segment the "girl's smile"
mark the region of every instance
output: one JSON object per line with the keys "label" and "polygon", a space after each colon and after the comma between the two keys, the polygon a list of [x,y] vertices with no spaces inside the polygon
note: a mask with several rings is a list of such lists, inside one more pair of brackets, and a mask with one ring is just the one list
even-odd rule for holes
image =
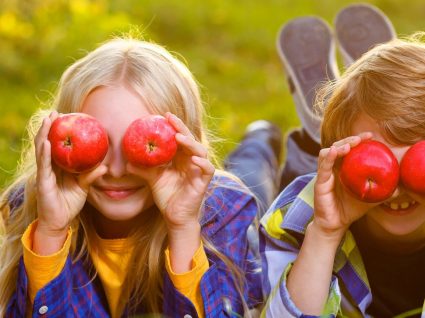
{"label": "girl's smile", "polygon": [[105,195],[111,199],[116,200],[122,200],[134,194],[138,191],[144,187],[125,187],[121,186],[119,187],[109,186],[105,186],[103,187],[96,187],[98,191],[102,192]]}

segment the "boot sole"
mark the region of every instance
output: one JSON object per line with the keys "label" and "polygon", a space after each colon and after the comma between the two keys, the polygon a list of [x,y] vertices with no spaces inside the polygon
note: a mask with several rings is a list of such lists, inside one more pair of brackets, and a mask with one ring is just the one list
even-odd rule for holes
{"label": "boot sole", "polygon": [[335,45],[331,30],[327,23],[322,19],[315,17],[303,17],[292,20],[287,23],[280,29],[277,40],[277,49],[285,70],[289,82],[293,85],[294,91],[293,93],[298,115],[305,129],[314,140],[320,142],[319,132],[321,119],[314,110],[314,106],[317,90],[320,85],[330,80],[334,80],[337,76],[338,72],[335,62]]}
{"label": "boot sole", "polygon": [[388,42],[396,37],[395,29],[391,22],[385,14],[377,8],[373,6],[365,4],[354,4],[342,9],[337,15],[334,22],[337,42],[345,63],[347,66],[362,56],[366,52],[378,44]]}

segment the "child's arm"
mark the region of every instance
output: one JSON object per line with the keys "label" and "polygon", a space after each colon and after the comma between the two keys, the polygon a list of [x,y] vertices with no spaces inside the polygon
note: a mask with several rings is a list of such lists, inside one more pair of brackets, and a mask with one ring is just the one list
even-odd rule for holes
{"label": "child's arm", "polygon": [[175,138],[179,146],[178,150],[171,163],[163,166],[145,167],[140,167],[128,164],[127,168],[129,172],[139,176],[148,182],[156,206],[163,215],[168,234],[169,264],[169,270],[176,275],[187,273],[193,269],[193,259],[195,254],[201,246],[200,210],[209,184],[214,174],[215,168],[208,159],[208,153],[203,144],[197,141],[181,119],[167,112],[166,117],[168,121],[177,131]]}
{"label": "child's arm", "polygon": [[47,138],[52,123],[58,116],[57,112],[52,112],[49,117],[45,118],[35,138],[35,142],[37,169],[37,204],[38,222],[34,234],[33,251],[41,256],[54,254],[61,249],[65,241],[69,226],[72,220],[78,215],[85,203],[89,186],[94,180],[106,172],[106,167],[102,165],[87,173],[76,176],[65,172],[52,165],[51,154],[51,145]]}
{"label": "child's arm", "polygon": [[287,287],[293,301],[302,312],[311,315],[319,315],[323,313],[324,307],[329,294],[334,259],[338,246],[346,231],[352,223],[366,213],[370,205],[357,201],[340,189],[337,180],[337,176],[334,172],[334,166],[337,159],[344,156],[363,139],[372,137],[368,132],[360,136],[349,137],[335,143],[330,148],[322,149],[319,155],[317,178],[314,189],[314,219],[307,227],[305,237],[298,256],[289,273]]}
{"label": "child's arm", "polygon": [[23,257],[24,263],[28,277],[28,292],[29,300],[27,308],[32,308],[37,292],[59,275],[64,266],[69,253],[72,231],[69,229],[65,243],[58,252],[47,256],[41,256],[35,253],[32,249],[34,238],[34,230],[37,224],[36,220],[26,230],[21,240],[23,245]]}
{"label": "child's arm", "polygon": [[129,172],[138,175],[149,183],[155,204],[163,216],[167,228],[171,267],[175,273],[181,273],[189,271],[192,266],[192,259],[201,244],[201,227],[199,223],[201,206],[209,184],[214,174],[215,168],[208,159],[207,149],[198,141],[194,137],[183,121],[171,113],[167,113],[166,117],[170,124],[176,129],[177,133],[175,137],[179,147],[170,165],[150,167],[140,167],[128,164],[127,168]]}
{"label": "child's arm", "polygon": [[[249,308],[256,307],[262,303],[261,286],[261,268],[248,246],[247,229],[254,220],[257,213],[257,204],[251,195],[234,190],[242,186],[226,177],[220,180],[227,184],[229,188],[212,185],[213,193],[209,193],[205,203],[205,213],[202,222],[202,232],[219,252],[225,255],[231,264],[226,263],[209,249],[209,244],[205,244],[204,249],[208,257],[209,266],[203,276],[199,277],[200,285],[199,291],[206,318],[224,317],[242,317],[244,313],[241,296]],[[182,317],[186,314],[193,315],[187,300],[181,296],[176,287],[167,277],[164,288],[164,314],[172,316],[178,314]],[[229,267],[233,265],[238,267],[243,277],[242,296],[238,291],[235,282],[238,281]],[[215,180],[221,178],[216,176]],[[212,184],[217,183],[213,180]]]}

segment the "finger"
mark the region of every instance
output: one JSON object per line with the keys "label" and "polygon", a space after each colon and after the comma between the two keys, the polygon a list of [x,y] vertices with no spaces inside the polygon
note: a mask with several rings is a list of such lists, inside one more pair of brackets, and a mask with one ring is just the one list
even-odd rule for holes
{"label": "finger", "polygon": [[37,133],[34,140],[35,144],[36,159],[41,157],[41,154],[43,150],[45,140],[47,140],[47,137],[52,123],[49,117],[45,117],[42,122],[42,124]]}
{"label": "finger", "polygon": [[189,136],[184,135],[180,133],[176,133],[176,141],[177,141],[179,145],[183,146],[184,151],[188,154],[198,156],[203,158],[207,158],[208,153],[204,146],[193,138]]}
{"label": "finger", "polygon": [[106,165],[102,164],[100,165],[94,169],[86,173],[78,175],[78,182],[80,186],[83,190],[88,191],[89,188],[92,183],[98,178],[106,174],[107,170],[108,169]]}
{"label": "finger", "polygon": [[333,143],[333,146],[337,147],[337,148],[342,146],[349,143],[350,147],[354,147],[356,145],[362,141],[360,140],[362,140],[360,136],[356,135],[357,136],[350,136],[341,140],[337,141]]}
{"label": "finger", "polygon": [[319,154],[320,159],[321,159],[319,164],[316,183],[318,184],[325,183],[332,177],[333,171],[333,167],[338,156],[338,151],[336,147],[334,146],[329,147],[331,148],[326,148],[321,150]]}
{"label": "finger", "polygon": [[337,141],[333,143],[333,146],[339,147],[345,144],[349,144],[351,146],[349,147],[354,147],[360,143],[361,142],[365,140],[371,139],[373,136],[372,132],[363,132],[359,134],[354,136],[350,136],[341,140]]}
{"label": "finger", "polygon": [[52,111],[49,115],[49,117],[52,122],[57,119],[60,115],[57,111],[53,110],[55,111]]}
{"label": "finger", "polygon": [[183,121],[175,115],[169,112],[168,111],[165,115],[167,119],[177,131],[178,132],[184,135],[192,138],[195,139],[193,135]]}
{"label": "finger", "polygon": [[37,173],[38,181],[41,185],[42,184],[48,180],[50,180],[54,174],[52,169],[51,160],[51,146],[49,141],[45,140],[41,147],[40,160],[38,163],[37,168]]}
{"label": "finger", "polygon": [[202,170],[204,176],[206,176],[210,178],[212,177],[215,171],[215,167],[214,166],[208,159],[196,156],[192,156],[191,158],[193,163],[197,166]]}
{"label": "finger", "polygon": [[361,139],[362,141],[370,139],[373,137],[373,133],[371,132],[364,132],[362,133],[361,133],[358,135]]}

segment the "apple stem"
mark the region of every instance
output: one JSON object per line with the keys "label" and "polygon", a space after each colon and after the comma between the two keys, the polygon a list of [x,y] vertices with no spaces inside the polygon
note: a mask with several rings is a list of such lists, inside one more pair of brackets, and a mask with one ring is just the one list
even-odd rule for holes
{"label": "apple stem", "polygon": [[64,146],[67,146],[68,147],[72,145],[71,141],[71,137],[69,136],[67,136],[64,142]]}
{"label": "apple stem", "polygon": [[154,151],[156,146],[155,145],[153,142],[149,142],[148,144],[149,150],[149,152],[153,152]]}

